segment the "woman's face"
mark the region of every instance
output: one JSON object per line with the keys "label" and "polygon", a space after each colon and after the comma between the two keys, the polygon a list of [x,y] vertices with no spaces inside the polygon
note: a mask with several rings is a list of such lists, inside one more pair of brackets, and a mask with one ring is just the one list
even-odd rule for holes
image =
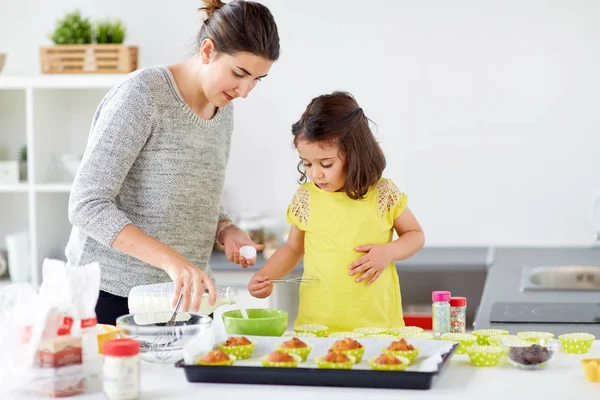
{"label": "woman's face", "polygon": [[218,107],[223,107],[237,97],[245,98],[261,79],[266,77],[274,61],[268,60],[259,56],[246,52],[239,52],[233,55],[215,53],[211,40],[207,39],[203,44],[200,50],[202,61],[206,68],[202,81],[202,90],[208,101]]}

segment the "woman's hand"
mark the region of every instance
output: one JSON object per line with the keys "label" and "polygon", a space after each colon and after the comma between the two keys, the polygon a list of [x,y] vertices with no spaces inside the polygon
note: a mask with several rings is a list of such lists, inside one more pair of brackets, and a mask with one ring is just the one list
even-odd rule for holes
{"label": "woman's hand", "polygon": [[349,266],[350,271],[349,275],[353,276],[358,274],[362,274],[356,279],[357,283],[369,279],[367,285],[371,284],[378,279],[381,274],[385,269],[393,260],[391,252],[386,245],[374,245],[372,244],[360,246],[355,249],[358,252],[363,252],[367,253],[361,257]]}
{"label": "woman's hand", "polygon": [[[206,272],[196,267],[188,260],[181,255],[165,266],[164,270],[174,282],[174,292],[171,306],[175,306],[181,293],[183,293],[183,297],[179,311],[185,312],[189,311],[193,312],[197,312],[200,307],[202,296],[207,288],[209,295],[209,304],[214,305],[216,301],[216,289],[214,284]],[[190,306],[192,290],[194,295],[194,298]]]}
{"label": "woman's hand", "polygon": [[271,294],[273,289],[273,285],[270,281],[266,276],[255,275],[251,279],[248,285],[248,289],[250,294],[254,297],[259,298],[266,298]]}
{"label": "woman's hand", "polygon": [[263,249],[265,245],[259,245],[254,243],[245,232],[233,224],[232,226],[225,228],[219,235],[224,247],[226,256],[228,260],[236,264],[240,264],[242,268],[254,265],[256,261],[256,258],[252,259],[247,259],[239,254],[242,246],[252,246],[258,251]]}

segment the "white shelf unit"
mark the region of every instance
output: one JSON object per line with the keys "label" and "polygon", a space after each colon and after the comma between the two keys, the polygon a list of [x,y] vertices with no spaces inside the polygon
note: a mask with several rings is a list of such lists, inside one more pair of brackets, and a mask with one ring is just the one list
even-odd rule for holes
{"label": "white shelf unit", "polygon": [[3,159],[17,160],[19,148],[26,144],[28,153],[27,168],[27,182],[11,185],[0,185],[0,249],[5,247],[4,238],[6,234],[28,231],[30,240],[31,283],[37,287],[41,281],[41,263],[45,257],[65,259],[64,250],[71,230],[67,210],[72,178],[64,168],[60,160],[63,153],[83,154],[89,133],[90,122],[100,101],[110,88],[123,81],[127,75],[112,74],[100,75],[81,75],[0,76],[0,149],[4,150]]}

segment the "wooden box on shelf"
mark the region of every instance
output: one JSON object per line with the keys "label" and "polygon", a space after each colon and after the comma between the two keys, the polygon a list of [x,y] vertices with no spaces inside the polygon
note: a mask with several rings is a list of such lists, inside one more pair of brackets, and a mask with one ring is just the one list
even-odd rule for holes
{"label": "wooden box on shelf", "polygon": [[119,44],[91,44],[87,45],[60,45],[44,47],[40,47],[40,53],[41,69],[42,73],[54,74],[69,73],[128,73],[137,69],[138,61],[138,47]]}

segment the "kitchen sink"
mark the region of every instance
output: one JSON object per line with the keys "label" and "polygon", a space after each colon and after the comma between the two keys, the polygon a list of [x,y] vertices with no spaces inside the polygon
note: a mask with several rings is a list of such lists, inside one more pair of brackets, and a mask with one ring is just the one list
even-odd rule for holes
{"label": "kitchen sink", "polygon": [[521,289],[523,290],[586,291],[600,291],[600,266],[564,265],[566,266],[549,266],[527,267],[523,268],[522,275]]}

